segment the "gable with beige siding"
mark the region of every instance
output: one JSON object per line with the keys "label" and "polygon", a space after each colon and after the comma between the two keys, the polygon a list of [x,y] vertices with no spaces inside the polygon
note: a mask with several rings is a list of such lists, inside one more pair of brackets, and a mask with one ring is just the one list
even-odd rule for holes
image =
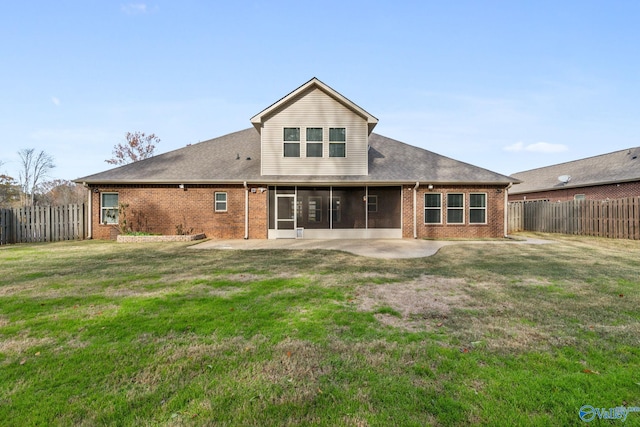
{"label": "gable with beige siding", "polygon": [[[368,175],[368,126],[367,119],[360,115],[316,86],[307,91],[303,92],[293,101],[264,119],[261,131],[261,175]],[[346,157],[329,157],[329,128],[346,128]],[[306,128],[323,128],[323,157],[307,157],[306,148]],[[300,127],[300,157],[285,157],[283,133],[286,127]]]}

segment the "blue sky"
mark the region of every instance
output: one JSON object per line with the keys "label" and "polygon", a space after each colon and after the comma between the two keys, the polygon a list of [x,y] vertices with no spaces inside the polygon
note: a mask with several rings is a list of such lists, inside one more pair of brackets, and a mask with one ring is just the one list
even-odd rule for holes
{"label": "blue sky", "polygon": [[161,138],[157,154],[250,127],[249,118],[315,76],[380,119],[374,132],[451,157],[505,174],[619,150],[640,145],[640,1],[396,1],[392,2],[336,1],[311,2],[305,1],[68,1],[58,1],[4,2],[0,16],[0,130],[0,171],[18,178],[19,160],[16,152],[22,148],[42,149],[54,156],[56,165],[50,178],[73,179],[111,168],[105,161],[128,130],[155,133]]}

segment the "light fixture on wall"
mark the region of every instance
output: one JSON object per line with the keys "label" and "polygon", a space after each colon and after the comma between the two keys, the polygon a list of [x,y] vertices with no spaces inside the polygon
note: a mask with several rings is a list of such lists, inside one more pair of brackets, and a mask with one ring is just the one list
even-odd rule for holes
{"label": "light fixture on wall", "polygon": [[178,188],[182,189],[186,191],[185,185],[184,184],[180,184],[179,183]]}
{"label": "light fixture on wall", "polygon": [[428,187],[429,190],[433,190],[434,187],[433,184],[429,184]]}

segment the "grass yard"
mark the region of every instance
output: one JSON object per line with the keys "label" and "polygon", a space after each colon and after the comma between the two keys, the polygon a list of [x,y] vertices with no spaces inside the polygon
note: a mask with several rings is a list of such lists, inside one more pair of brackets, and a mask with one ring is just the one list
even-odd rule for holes
{"label": "grass yard", "polygon": [[[582,425],[578,409],[585,404],[598,408],[640,407],[640,242],[543,235],[556,243],[547,245],[488,244],[446,246],[433,258],[382,261],[333,251],[201,251],[188,248],[191,243],[123,244],[96,241],[0,246],[0,426],[138,425],[324,425],[329,426]],[[640,425],[640,413],[630,413],[624,425]],[[596,419],[589,425],[617,425],[623,422]]]}

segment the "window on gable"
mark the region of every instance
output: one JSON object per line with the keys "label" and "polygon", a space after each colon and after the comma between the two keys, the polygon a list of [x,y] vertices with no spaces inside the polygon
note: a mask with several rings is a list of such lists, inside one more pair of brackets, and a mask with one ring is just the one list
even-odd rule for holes
{"label": "window on gable", "polygon": [[486,224],[486,193],[471,193],[469,201],[469,223],[480,224]]}
{"label": "window on gable", "polygon": [[323,157],[323,128],[306,128],[306,141],[307,157]]}
{"label": "window on gable", "polygon": [[425,224],[442,224],[442,195],[439,193],[426,193],[424,201],[424,220]]}
{"label": "window on gable", "polygon": [[284,142],[284,157],[300,157],[300,128],[284,128],[283,136]]}
{"label": "window on gable", "polygon": [[119,199],[119,193],[101,193],[101,207],[100,211],[101,213],[100,222],[103,224],[117,224],[119,219],[118,213]]}
{"label": "window on gable", "polygon": [[226,212],[227,210],[227,193],[225,192],[216,192],[215,195],[215,211],[218,212]]}
{"label": "window on gable", "polygon": [[329,128],[329,157],[346,157],[346,128]]}
{"label": "window on gable", "polygon": [[460,193],[451,193],[447,195],[447,224],[464,224],[464,194]]}

